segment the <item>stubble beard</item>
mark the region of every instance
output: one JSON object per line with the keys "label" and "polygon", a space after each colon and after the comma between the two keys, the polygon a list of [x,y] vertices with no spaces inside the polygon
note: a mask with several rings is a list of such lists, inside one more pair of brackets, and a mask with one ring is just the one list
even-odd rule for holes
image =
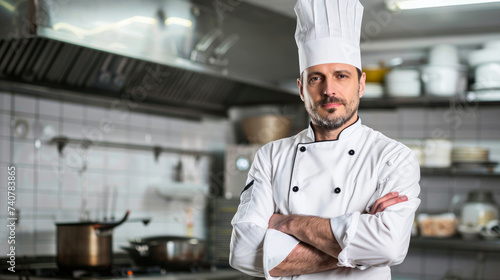
{"label": "stubble beard", "polygon": [[[325,130],[334,130],[339,128],[346,124],[356,113],[359,105],[359,97],[354,99],[351,103],[347,104],[345,100],[336,97],[330,96],[331,97],[326,97],[322,100],[316,103],[315,106],[306,106],[306,110],[307,110],[311,118],[312,123],[318,127]],[[328,103],[341,103],[345,107],[346,113],[342,116],[337,117],[329,118],[329,116],[323,117],[319,114],[319,110],[323,105]],[[337,109],[330,109],[326,111],[329,113],[334,113]]]}

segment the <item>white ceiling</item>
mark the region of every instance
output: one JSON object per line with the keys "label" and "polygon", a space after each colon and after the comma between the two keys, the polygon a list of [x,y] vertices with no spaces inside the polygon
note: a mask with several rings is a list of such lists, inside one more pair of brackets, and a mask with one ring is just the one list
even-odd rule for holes
{"label": "white ceiling", "polygon": [[[456,35],[486,33],[500,33],[500,3],[494,4],[479,4],[454,7],[433,8],[408,11],[403,11],[396,14],[390,14],[385,7],[384,0],[360,0],[365,8],[363,23],[363,32],[369,32],[367,26],[370,22],[373,29],[374,23],[379,23],[379,31],[375,32],[375,36],[371,35],[369,39],[393,39],[410,38],[427,37],[447,35]],[[296,0],[245,0],[247,3],[276,12],[289,17],[295,18],[295,14],[293,10]],[[389,15],[390,19],[387,24],[377,19],[376,14],[383,15]]]}

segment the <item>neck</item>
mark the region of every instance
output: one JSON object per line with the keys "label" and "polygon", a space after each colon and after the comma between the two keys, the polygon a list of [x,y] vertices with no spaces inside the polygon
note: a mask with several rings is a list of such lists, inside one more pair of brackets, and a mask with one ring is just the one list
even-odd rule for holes
{"label": "neck", "polygon": [[312,124],[315,136],[315,141],[320,141],[337,140],[339,136],[339,135],[344,129],[353,124],[358,120],[358,116],[356,112],[344,125],[336,129],[330,130],[318,126],[313,123]]}

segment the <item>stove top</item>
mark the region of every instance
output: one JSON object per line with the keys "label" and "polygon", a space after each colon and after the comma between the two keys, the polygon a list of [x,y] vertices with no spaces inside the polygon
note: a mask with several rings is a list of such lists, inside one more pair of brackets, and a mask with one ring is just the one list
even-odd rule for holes
{"label": "stove top", "polygon": [[58,269],[55,257],[28,257],[20,258],[16,265],[16,272],[10,272],[5,268],[0,266],[0,279],[11,280],[107,280],[116,279],[151,280],[207,280],[211,279],[218,280],[245,280],[254,278],[245,275],[240,272],[230,268],[202,267],[195,267],[188,271],[178,272],[168,271],[159,267],[139,267],[133,266],[131,260],[119,256],[114,258],[114,265],[109,271],[103,272],[99,272],[83,270],[77,270],[69,272],[65,272]]}

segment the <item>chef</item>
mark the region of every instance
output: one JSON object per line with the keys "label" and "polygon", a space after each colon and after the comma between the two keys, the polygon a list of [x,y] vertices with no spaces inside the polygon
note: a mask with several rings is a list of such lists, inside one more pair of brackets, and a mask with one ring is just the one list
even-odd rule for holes
{"label": "chef", "polygon": [[230,247],[230,265],[247,274],[268,279],[371,279],[378,280],[391,279],[390,266],[401,263],[407,253],[415,212],[419,205],[419,166],[415,155],[409,148],[362,124],[358,114],[358,106],[365,89],[365,73],[361,73],[360,34],[363,9],[358,0],[299,0],[294,9],[298,19],[296,37],[299,53],[300,77],[297,81],[301,97],[311,120],[309,127],[295,136],[268,143],[257,152],[240,199],[240,204],[232,222],[233,229]]}

